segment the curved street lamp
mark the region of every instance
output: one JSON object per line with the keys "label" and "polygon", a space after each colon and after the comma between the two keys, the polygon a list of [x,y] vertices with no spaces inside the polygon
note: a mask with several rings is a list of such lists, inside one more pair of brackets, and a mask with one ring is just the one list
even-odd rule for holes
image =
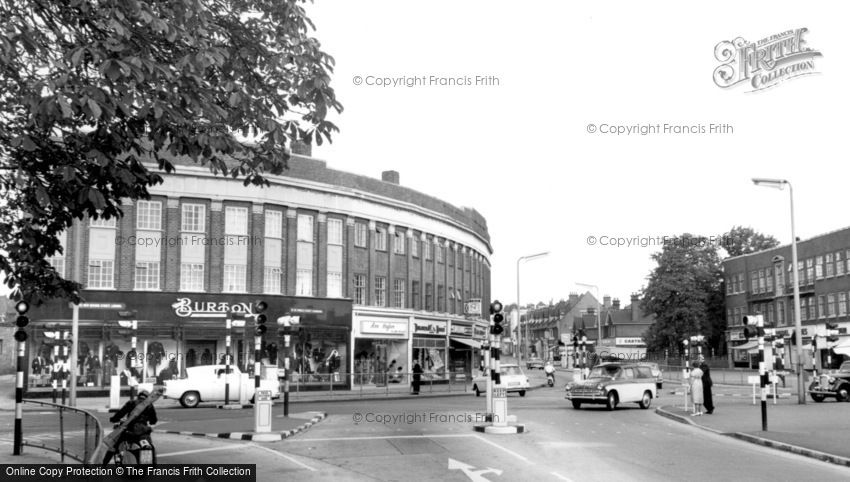
{"label": "curved street lamp", "polygon": [[[523,261],[528,261],[549,255],[548,251],[530,255],[524,256],[517,258],[517,323],[517,336],[519,349],[517,355],[518,365],[522,366],[522,335],[521,316],[520,293],[520,263]],[[526,354],[529,350],[528,343],[529,339],[528,332],[528,320],[526,320],[525,331]]]}
{"label": "curved street lamp", "polygon": [[795,230],[793,188],[790,182],[784,179],[756,178],[752,178],[752,182],[757,186],[767,187],[782,190],[786,184],[789,189],[791,221],[793,290],[795,325],[797,344],[797,364],[796,368],[798,391],[798,404],[806,404],[805,394],[806,394],[802,368],[803,360],[801,314],[798,272],[797,241]]}

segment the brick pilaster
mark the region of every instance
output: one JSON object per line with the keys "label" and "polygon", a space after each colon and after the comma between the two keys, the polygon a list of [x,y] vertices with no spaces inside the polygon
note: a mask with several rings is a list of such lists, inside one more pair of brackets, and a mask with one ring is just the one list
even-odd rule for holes
{"label": "brick pilaster", "polygon": [[249,234],[247,275],[246,286],[249,293],[263,293],[264,258],[265,256],[264,247],[264,234],[265,227],[264,208],[263,204],[258,203],[254,203],[251,208],[251,212]]}
{"label": "brick pilaster", "polygon": [[207,255],[209,269],[206,286],[209,293],[221,293],[223,285],[223,270],[224,248],[223,242],[224,236],[224,221],[222,201],[217,200],[213,200],[210,205],[209,223],[207,229],[207,235],[211,241],[208,246]]}
{"label": "brick pilaster", "polygon": [[328,237],[327,228],[327,216],[325,212],[320,212],[317,217],[317,228],[318,232],[316,233],[318,241],[314,246],[315,257],[317,262],[314,271],[314,294],[319,297],[327,297],[327,241]]}
{"label": "brick pilaster", "polygon": [[181,219],[180,206],[180,198],[170,197],[166,201],[165,219],[162,222],[165,229],[164,258],[161,268],[162,274],[164,277],[164,290],[170,292],[178,291],[180,284],[180,251],[181,247],[179,242],[180,238]]}
{"label": "brick pilaster", "polygon": [[297,265],[296,261],[297,245],[297,211],[294,209],[286,209],[285,224],[285,241],[286,247],[285,264],[285,284],[284,291],[287,296],[295,296],[295,285]]}

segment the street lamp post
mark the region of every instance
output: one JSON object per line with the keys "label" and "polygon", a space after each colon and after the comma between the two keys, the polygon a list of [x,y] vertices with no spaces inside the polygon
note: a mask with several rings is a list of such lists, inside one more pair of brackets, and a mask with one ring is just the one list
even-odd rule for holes
{"label": "street lamp post", "polygon": [[[518,365],[522,366],[522,335],[520,297],[520,263],[525,260],[526,261],[546,256],[550,253],[549,252],[545,252],[519,257],[517,260],[517,312],[518,315],[517,320],[518,323],[517,328],[517,335],[518,341],[517,345],[521,348],[518,352]],[[529,339],[528,330],[528,320],[526,320],[525,328],[525,332],[526,354],[528,351],[528,343]]]}
{"label": "street lamp post", "polygon": [[786,184],[789,188],[792,247],[793,296],[794,302],[795,326],[797,345],[797,363],[796,368],[798,391],[798,404],[806,404],[805,393],[805,384],[802,367],[803,359],[801,315],[798,272],[797,243],[795,228],[793,189],[791,184],[788,180],[780,179],[752,178],[754,185],[768,187],[782,190]]}
{"label": "street lamp post", "polygon": [[596,325],[597,331],[597,343],[596,348],[601,347],[601,341],[602,337],[601,334],[600,317],[601,307],[599,297],[599,289],[597,285],[581,283],[576,283],[576,285],[585,287],[594,288],[596,297],[597,305],[596,313],[597,321]]}

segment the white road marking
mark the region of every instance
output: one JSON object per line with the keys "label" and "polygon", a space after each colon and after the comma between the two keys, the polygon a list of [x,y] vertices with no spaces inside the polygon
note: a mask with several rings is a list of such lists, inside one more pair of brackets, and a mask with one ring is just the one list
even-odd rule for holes
{"label": "white road marking", "polygon": [[318,442],[341,441],[373,440],[396,439],[429,438],[450,438],[473,437],[477,437],[473,434],[433,434],[431,435],[401,435],[379,436],[344,437],[326,438],[291,438],[288,443],[295,442]]}
{"label": "white road marking", "polygon": [[255,443],[251,443],[247,445],[257,448],[261,449],[276,455],[285,459],[293,463],[311,471],[317,471],[317,469],[307,465],[285,454],[257,444]]}
{"label": "white road marking", "polygon": [[460,470],[471,480],[475,482],[487,482],[490,480],[482,476],[487,473],[493,473],[500,477],[503,471],[499,469],[487,468],[486,469],[474,470],[475,467],[450,458],[448,460],[448,470]]}
{"label": "white road marking", "polygon": [[531,463],[529,459],[513,451],[493,442],[482,437],[477,435],[471,435],[474,437],[483,442],[491,445],[527,463]]}
{"label": "white road marking", "polygon": [[190,454],[207,452],[211,451],[241,449],[245,447],[237,444],[228,444],[227,446],[213,447],[209,448],[189,450],[164,454],[157,454],[157,458]]}
{"label": "white road marking", "polygon": [[551,472],[552,476],[553,475],[559,479],[565,481],[572,482],[572,479],[570,479],[559,474],[555,472]]}

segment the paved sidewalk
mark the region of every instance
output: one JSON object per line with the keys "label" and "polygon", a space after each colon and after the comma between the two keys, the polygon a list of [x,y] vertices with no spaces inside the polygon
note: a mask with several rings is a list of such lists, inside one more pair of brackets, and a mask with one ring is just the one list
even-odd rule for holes
{"label": "paved sidewalk", "polygon": [[759,399],[754,406],[750,400],[739,398],[714,399],[716,407],[713,415],[692,416],[692,405],[689,411],[684,410],[683,399],[676,400],[673,404],[660,407],[655,411],[660,415],[713,432],[772,447],[829,462],[850,467],[850,446],[847,442],[850,435],[850,404],[831,401],[816,403],[808,399],[806,405],[799,405],[795,396],[790,399],[780,398],[775,405],[772,400],[768,400],[767,411],[768,431],[762,431],[761,405]]}

